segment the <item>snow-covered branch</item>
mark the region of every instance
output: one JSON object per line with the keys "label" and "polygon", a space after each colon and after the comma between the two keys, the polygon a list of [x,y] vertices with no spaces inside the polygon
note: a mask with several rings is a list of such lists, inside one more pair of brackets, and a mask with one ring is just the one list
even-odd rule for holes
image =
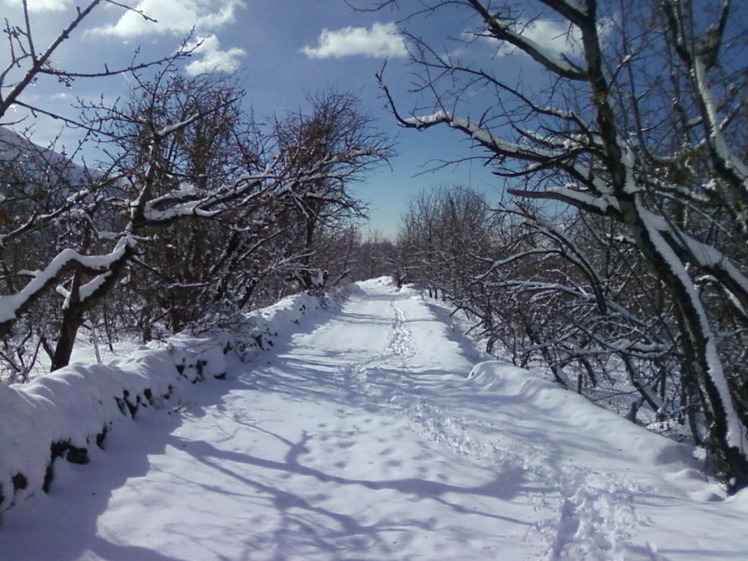
{"label": "snow-covered branch", "polygon": [[0,296],[0,331],[6,332],[22,312],[49,286],[55,282],[63,272],[74,266],[80,267],[83,271],[97,275],[104,273],[110,269],[113,264],[123,259],[134,246],[135,240],[131,237],[123,237],[110,253],[102,255],[83,255],[72,249],[65,249],[55,256],[43,270],[38,272],[30,282],[18,293],[10,295]]}
{"label": "snow-covered branch", "polygon": [[[491,14],[481,0],[468,0],[469,4],[479,13],[486,25],[488,35],[502,41],[506,41],[528,55],[558,76],[569,79],[582,81],[587,79],[587,75],[583,69],[566,59],[554,55],[538,43],[513,29],[516,25],[516,21],[503,19],[497,14]],[[580,18],[583,14],[564,2],[558,2],[558,4],[565,4],[569,12],[573,13]]]}

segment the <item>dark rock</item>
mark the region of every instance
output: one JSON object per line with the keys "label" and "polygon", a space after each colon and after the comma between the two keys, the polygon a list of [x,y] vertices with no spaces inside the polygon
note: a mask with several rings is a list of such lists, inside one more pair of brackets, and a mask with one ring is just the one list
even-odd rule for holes
{"label": "dark rock", "polygon": [[[28,481],[25,475],[19,472],[12,477],[12,481],[13,485],[15,491],[26,489],[28,485]],[[0,503],[2,503],[2,496],[0,493]]]}
{"label": "dark rock", "polygon": [[70,445],[65,456],[66,459],[71,463],[83,465],[89,463],[88,450],[85,448],[81,448]]}

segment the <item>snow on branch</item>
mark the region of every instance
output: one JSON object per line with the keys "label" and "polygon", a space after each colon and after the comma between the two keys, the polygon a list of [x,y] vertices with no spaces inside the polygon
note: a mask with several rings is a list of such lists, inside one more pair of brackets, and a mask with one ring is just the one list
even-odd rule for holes
{"label": "snow on branch", "polygon": [[19,315],[44,289],[55,281],[62,272],[75,265],[92,274],[98,274],[105,273],[115,263],[124,258],[130,248],[134,246],[134,239],[130,237],[123,237],[111,252],[105,255],[89,256],[83,255],[72,249],[66,249],[62,251],[19,292],[11,295],[0,296],[0,331],[7,330]]}
{"label": "snow on branch", "polygon": [[524,160],[543,161],[559,158],[563,154],[551,150],[519,144],[501,139],[471,120],[459,116],[447,111],[441,110],[429,115],[412,117],[407,119],[401,120],[401,124],[421,130],[440,124],[445,124],[467,134],[477,142],[500,156],[520,158]]}
{"label": "snow on branch", "polygon": [[[440,110],[430,115],[416,116],[404,119],[395,114],[402,126],[422,130],[440,124],[445,124],[468,135],[480,145],[502,158],[512,158],[520,160],[534,162],[542,166],[551,165],[567,172],[588,187],[594,195],[604,199],[603,212],[614,213],[618,211],[617,204],[613,202],[613,188],[589,167],[575,160],[576,152],[568,150],[566,146],[561,145],[557,151],[550,146],[535,146],[508,141],[498,137],[475,122],[444,110]],[[549,197],[562,199],[558,193]],[[389,97],[389,93],[383,85],[385,93]],[[393,103],[390,96],[390,103],[394,110]]]}
{"label": "snow on branch", "polygon": [[657,231],[662,238],[668,240],[668,244],[678,253],[680,258],[701,268],[711,274],[735,298],[740,302],[743,308],[748,308],[748,279],[726,255],[715,247],[700,241],[674,226],[661,216],[643,208],[640,211],[646,224],[651,228]]}
{"label": "snow on branch", "polygon": [[[498,14],[493,16],[479,0],[469,0],[470,5],[478,12],[486,25],[488,36],[510,43],[534,59],[556,75],[573,80],[585,81],[588,77],[586,72],[568,60],[553,54],[538,43],[512,29],[516,22],[512,20],[501,19]],[[555,4],[565,7],[570,14],[574,14],[580,22],[582,14],[576,10],[567,2],[551,2]]]}
{"label": "snow on branch", "polygon": [[[548,148],[517,144],[499,138],[476,123],[447,111],[442,110],[430,115],[399,119],[402,125],[418,129],[425,129],[438,124],[445,124],[467,134],[483,146],[498,155],[543,163],[554,160],[559,168],[564,169],[590,186],[591,190],[585,191],[569,186],[558,187],[539,191],[508,189],[509,193],[515,196],[564,202],[589,212],[620,218],[622,213],[619,203],[608,184],[584,165],[574,162],[563,165],[560,161],[561,153]],[[660,216],[648,211],[648,225],[656,226],[660,234],[675,242],[686,260],[707,270],[719,278],[730,291],[748,307],[748,279],[717,249],[701,242],[681,231],[677,231]],[[630,151],[624,151],[626,169],[633,175],[633,156]],[[634,177],[628,177],[629,192],[636,192]]]}
{"label": "snow on branch", "polygon": [[566,203],[592,213],[620,218],[621,214],[620,206],[615,198],[605,195],[597,195],[590,192],[581,191],[567,186],[568,187],[557,187],[539,191],[534,191],[518,189],[507,189],[508,193],[515,196],[526,198],[549,200],[555,200]]}
{"label": "snow on branch", "polygon": [[704,353],[700,360],[707,376],[705,381],[718,396],[718,400],[713,403],[712,407],[721,407],[725,429],[724,437],[727,445],[740,451],[748,450],[748,439],[733,401],[726,373],[720,359],[716,341],[704,306],[684,262],[677,252],[678,248],[669,243],[669,235],[672,231],[664,218],[643,208],[639,204],[638,213],[641,218],[641,225],[645,235],[650,241],[651,250],[658,253],[658,257],[664,265],[668,267],[673,277],[681,281],[682,287],[679,304],[687,314],[693,316],[692,326],[699,329],[704,340]]}

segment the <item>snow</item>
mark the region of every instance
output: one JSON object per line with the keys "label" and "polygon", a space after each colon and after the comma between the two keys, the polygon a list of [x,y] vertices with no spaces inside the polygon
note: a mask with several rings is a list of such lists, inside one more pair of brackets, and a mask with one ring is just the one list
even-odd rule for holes
{"label": "snow", "polygon": [[[224,361],[228,379],[179,387],[168,408],[139,411],[133,423],[119,423],[108,436],[104,450],[90,449],[91,462],[85,466],[57,462],[57,476],[49,494],[39,493],[7,511],[0,533],[0,560],[174,560],[435,560],[668,561],[745,560],[748,556],[748,493],[725,499],[717,486],[706,480],[688,448],[644,430],[547,381],[538,374],[485,358],[448,323],[445,312],[409,288],[398,290],[388,278],[359,283],[343,306],[313,311],[313,300],[292,299],[254,315],[258,346],[240,361],[203,339],[176,338],[166,350],[142,350],[136,359],[148,364],[150,353],[164,358],[164,371],[212,351],[209,363]],[[77,366],[50,386],[49,397],[75,375],[87,377],[83,366]],[[39,405],[46,395],[34,391],[31,399]],[[16,429],[22,431],[29,417],[16,419]],[[7,434],[0,441],[9,459]]]}
{"label": "snow", "polygon": [[164,127],[158,131],[154,132],[154,137],[159,138],[163,138],[172,134],[175,132],[180,130],[199,119],[201,115],[197,113],[195,113],[180,122],[175,123]]}
{"label": "snow", "polygon": [[[20,291],[16,294],[0,296],[0,323],[13,321],[17,316],[18,311],[32,298],[46,286],[53,281],[63,268],[75,261],[84,267],[93,270],[104,270],[117,260],[121,259],[127,248],[135,242],[129,237],[123,237],[109,254],[101,255],[83,255],[72,249],[68,248],[63,250],[54,257],[44,270],[35,275],[33,279]],[[88,283],[81,292],[81,297],[88,296],[98,285],[101,281],[97,278]]]}
{"label": "snow", "polygon": [[261,349],[271,346],[274,337],[306,313],[319,307],[319,299],[306,295],[297,295],[249,316],[235,333],[217,333],[200,336],[176,335],[165,346],[155,342],[134,351],[126,357],[113,359],[106,364],[74,363],[49,375],[36,378],[28,384],[0,385],[0,512],[21,503],[47,485],[48,475],[54,471],[57,463],[50,453],[51,448],[62,447],[57,455],[67,456],[69,447],[85,450],[90,454],[98,439],[107,434],[114,423],[134,417],[139,409],[150,407],[161,408],[166,400],[185,386],[201,380],[226,376],[226,355],[229,351],[245,359]]}

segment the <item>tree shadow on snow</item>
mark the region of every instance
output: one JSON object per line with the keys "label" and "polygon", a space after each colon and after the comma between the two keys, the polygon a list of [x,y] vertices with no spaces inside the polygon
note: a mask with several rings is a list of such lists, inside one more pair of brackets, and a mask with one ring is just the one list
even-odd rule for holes
{"label": "tree shadow on snow", "polygon": [[31,561],[70,561],[80,559],[85,552],[90,551],[109,561],[183,561],[146,548],[114,543],[97,535],[97,518],[106,511],[113,492],[125,484],[128,479],[147,475],[150,467],[148,456],[162,454],[167,444],[165,436],[180,424],[176,417],[154,425],[151,412],[147,420],[118,424],[110,435],[105,451],[93,451],[90,464],[79,466],[65,463],[59,460],[56,464],[56,477],[49,494],[32,497],[6,514],[5,523],[0,530],[0,559]]}
{"label": "tree shadow on snow", "polygon": [[525,532],[533,526],[534,522],[463,506],[453,499],[458,495],[509,499],[521,492],[539,492],[547,490],[525,488],[526,483],[521,472],[498,472],[491,481],[473,487],[463,486],[417,478],[387,479],[359,479],[330,474],[301,463],[312,435],[304,431],[296,443],[260,427],[251,427],[283,443],[287,448],[281,461],[258,456],[259,450],[243,452],[221,449],[206,441],[184,441],[173,435],[171,445],[185,450],[215,473],[215,483],[202,484],[208,491],[231,493],[238,482],[246,495],[238,500],[252,499],[265,513],[269,508],[275,515],[272,534],[262,538],[246,536],[246,556],[239,559],[250,559],[258,539],[267,540],[279,559],[300,559],[311,551],[325,552],[330,560],[350,560],[352,555],[371,553],[387,554],[397,552],[392,536],[437,531],[436,524],[445,520],[407,518],[389,515],[365,524],[360,518],[324,506],[325,498],[345,488],[352,488],[353,496],[380,491],[393,491],[403,495],[403,502],[431,500],[447,507],[457,514],[469,514],[516,525]]}

